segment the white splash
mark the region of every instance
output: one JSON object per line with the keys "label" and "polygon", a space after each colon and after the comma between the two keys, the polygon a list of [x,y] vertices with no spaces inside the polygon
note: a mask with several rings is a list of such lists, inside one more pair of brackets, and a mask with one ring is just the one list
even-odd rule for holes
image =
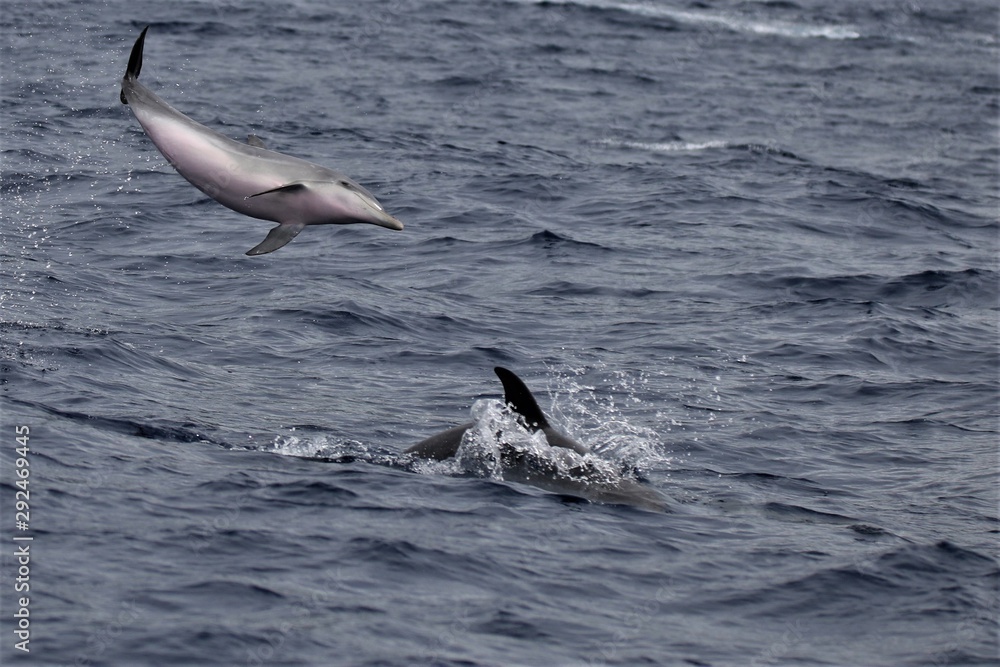
{"label": "white splash", "polygon": [[732,31],[760,35],[770,35],[795,38],[811,38],[816,37],[837,40],[859,39],[861,35],[855,27],[848,25],[826,25],[803,23],[782,20],[754,18],[734,12],[680,9],[654,2],[633,2],[621,0],[528,0],[534,4],[558,4],[605,9],[611,9],[654,18],[665,18],[687,24],[713,26]]}
{"label": "white splash", "polygon": [[[548,390],[552,402],[548,415],[550,420],[593,451],[595,456],[613,462],[620,467],[634,469],[642,473],[670,468],[672,456],[666,449],[662,436],[656,430],[636,423],[633,418],[636,413],[650,411],[642,397],[647,391],[648,378],[642,374],[610,370],[598,363],[597,367],[576,369],[564,368],[558,369],[552,368]],[[596,370],[599,376],[604,378],[599,388],[584,384],[578,379],[590,370]]]}
{"label": "white splash", "polygon": [[622,141],[610,139],[598,141],[599,144],[611,147],[625,148],[657,152],[692,152],[731,147],[732,143],[722,140],[712,140],[700,142],[671,141],[665,142],[650,142]]}
{"label": "white splash", "polygon": [[[481,477],[503,480],[509,471],[504,466],[504,450],[509,454],[510,450],[528,455],[538,468],[538,478],[544,478],[547,469],[555,478],[575,479],[586,484],[614,483],[622,477],[614,457],[606,457],[595,453],[580,454],[569,449],[549,446],[545,435],[540,431],[531,434],[519,422],[518,418],[498,399],[481,399],[472,406],[472,416],[475,423],[465,434],[456,457],[463,472]],[[587,476],[581,477],[572,471],[587,470]]]}
{"label": "white splash", "polygon": [[340,439],[321,434],[312,434],[305,436],[289,434],[275,436],[274,441],[262,450],[281,455],[303,458],[328,458],[333,459],[343,456],[365,457],[369,452],[369,448],[359,441]]}

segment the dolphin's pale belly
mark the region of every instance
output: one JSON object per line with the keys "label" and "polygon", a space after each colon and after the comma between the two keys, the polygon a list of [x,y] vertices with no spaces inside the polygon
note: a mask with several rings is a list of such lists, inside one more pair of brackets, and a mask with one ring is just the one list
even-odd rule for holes
{"label": "dolphin's pale belly", "polygon": [[[143,128],[159,150],[182,176],[201,191],[229,208],[248,216],[280,222],[287,209],[272,198],[249,198],[253,195],[285,185],[289,178],[290,160],[279,161],[235,151],[231,144],[239,144],[207,129],[200,131],[193,130],[190,123],[169,115],[148,112],[136,114]],[[264,154],[271,152],[247,146]]]}

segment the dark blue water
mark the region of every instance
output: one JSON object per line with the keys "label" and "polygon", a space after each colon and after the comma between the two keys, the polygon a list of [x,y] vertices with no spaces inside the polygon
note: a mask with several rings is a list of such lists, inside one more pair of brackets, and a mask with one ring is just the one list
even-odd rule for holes
{"label": "dark blue water", "polygon": [[[998,11],[992,2],[694,2],[610,0],[547,2],[186,2],[7,2],[2,8],[2,367],[0,652],[6,665],[975,665],[998,661],[998,46]],[[270,227],[211,202],[172,170],[118,100],[118,84],[134,38],[148,24],[143,82],[189,116],[237,139],[256,132],[273,148],[340,169],[368,187],[407,228],[312,227],[274,255],[244,257]],[[577,501],[450,463],[416,462],[399,452],[501,395],[495,364],[517,371],[558,426],[666,496],[670,513]],[[30,654],[16,650],[16,536],[30,536]],[[30,427],[30,529],[15,529],[17,426]]]}

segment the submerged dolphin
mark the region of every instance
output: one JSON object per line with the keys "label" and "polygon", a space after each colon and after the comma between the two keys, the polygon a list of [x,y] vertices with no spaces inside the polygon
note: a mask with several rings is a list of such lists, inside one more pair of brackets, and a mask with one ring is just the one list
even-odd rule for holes
{"label": "submerged dolphin", "polygon": [[[541,430],[549,447],[573,451],[577,456],[542,456],[529,450],[516,447],[499,438],[498,443],[504,479],[530,484],[557,493],[579,496],[597,502],[630,505],[657,511],[667,511],[666,501],[655,490],[635,480],[616,474],[610,477],[607,470],[600,469],[582,457],[590,453],[586,447],[558,431],[551,426],[530,391],[516,374],[502,367],[495,367],[495,371],[504,386],[504,399],[509,408],[518,415],[521,425],[534,434]],[[455,456],[466,433],[475,426],[476,422],[468,422],[432,436],[408,448],[404,452],[423,458],[444,460]]]}
{"label": "submerged dolphin", "polygon": [[235,141],[192,120],[169,105],[138,81],[147,26],[134,44],[122,83],[121,103],[129,105],[143,129],[161,153],[183,177],[200,190],[228,208],[252,217],[278,222],[263,241],[245,254],[258,255],[273,252],[290,242],[306,225],[368,223],[402,231],[403,224],[385,211],[373,195],[356,182],[335,170],[266,149],[258,138],[251,134],[246,144]]}

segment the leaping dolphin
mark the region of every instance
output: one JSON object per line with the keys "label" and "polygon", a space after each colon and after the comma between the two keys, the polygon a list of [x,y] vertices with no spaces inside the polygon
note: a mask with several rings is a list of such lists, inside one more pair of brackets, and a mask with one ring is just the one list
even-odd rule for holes
{"label": "leaping dolphin", "polygon": [[200,190],[228,208],[252,217],[278,222],[263,241],[245,254],[252,255],[270,253],[289,243],[306,225],[367,223],[402,231],[403,224],[387,212],[369,191],[340,172],[297,158],[266,149],[258,138],[251,135],[246,144],[235,141],[198,123],[176,110],[138,81],[147,26],[135,42],[122,83],[120,102],[129,106],[144,130],[160,152],[183,177]]}
{"label": "leaping dolphin", "polygon": [[[584,457],[591,452],[586,447],[553,428],[549,423],[531,392],[517,375],[505,368],[497,367],[493,369],[503,383],[505,404],[518,416],[520,424],[531,433],[541,431],[550,447],[574,452],[577,456],[542,456],[535,452],[514,446],[504,441],[502,434],[498,434],[498,443],[504,479],[530,484],[557,493],[579,496],[597,502],[630,505],[656,511],[666,511],[667,505],[663,497],[653,489],[635,480],[616,473],[612,475]],[[404,453],[424,458],[444,460],[455,456],[467,432],[476,426],[476,422],[468,422],[432,436],[406,449]]]}

